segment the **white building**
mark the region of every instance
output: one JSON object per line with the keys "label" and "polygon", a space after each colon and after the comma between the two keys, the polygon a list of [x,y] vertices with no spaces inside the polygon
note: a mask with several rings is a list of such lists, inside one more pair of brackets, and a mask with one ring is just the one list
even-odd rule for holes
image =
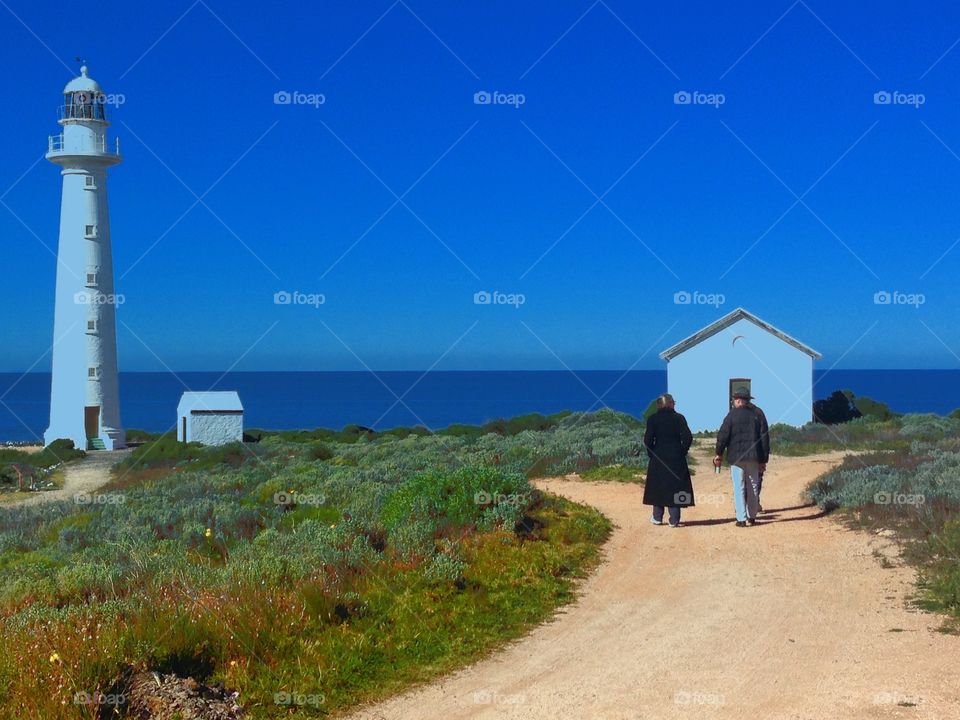
{"label": "white building", "polygon": [[125,435],[120,422],[116,338],[115,307],[123,298],[115,294],[107,195],[107,168],[120,163],[119,144],[111,148],[107,139],[106,98],[99,84],[89,77],[85,66],[80,75],[65,86],[59,121],[63,133],[49,138],[46,159],[62,168],[62,195],[57,262],[50,419],[44,438],[46,445],[59,438],[71,439],[81,449],[117,449],[125,446]]}
{"label": "white building", "polygon": [[821,358],[821,354],[743,309],[739,308],[661,353],[660,357],[667,361],[668,391],[675,398],[678,412],[684,414],[692,431],[710,431],[718,429],[731,406],[735,388],[746,387],[755,398],[754,403],[764,410],[770,425],[778,423],[800,426],[812,420],[813,386],[813,361]]}
{"label": "white building", "polygon": [[177,440],[183,442],[197,442],[207,445],[220,445],[243,440],[243,407],[237,393],[233,391],[218,391],[216,392],[184,392],[178,405],[177,414]]}

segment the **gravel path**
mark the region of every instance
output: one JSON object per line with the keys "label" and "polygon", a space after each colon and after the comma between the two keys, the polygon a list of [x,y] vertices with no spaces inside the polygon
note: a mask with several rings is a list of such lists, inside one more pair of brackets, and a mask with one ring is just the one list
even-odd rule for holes
{"label": "gravel path", "polygon": [[68,463],[63,467],[64,483],[62,487],[56,490],[34,493],[25,499],[3,505],[3,507],[11,507],[17,505],[32,505],[69,499],[80,493],[92,493],[109,481],[112,466],[127,457],[131,449],[116,451],[90,451],[85,458]]}
{"label": "gravel path", "polygon": [[[680,718],[789,720],[910,718],[921,720],[960,718],[960,638],[935,632],[940,618],[910,609],[909,597],[915,593],[915,573],[900,563],[894,546],[885,537],[848,529],[800,501],[807,482],[842,459],[839,453],[799,458],[772,458],[765,483],[763,524],[742,529],[734,527],[729,472],[716,477],[701,450],[695,479],[698,507],[685,512],[681,529],[651,525],[640,486],[552,479],[538,483],[543,489],[598,508],[617,524],[601,567],[583,584],[581,598],[548,623],[488,659],[452,675],[351,715],[352,720],[400,720],[488,718],[631,720]],[[885,569],[875,553],[886,556],[894,567]]]}

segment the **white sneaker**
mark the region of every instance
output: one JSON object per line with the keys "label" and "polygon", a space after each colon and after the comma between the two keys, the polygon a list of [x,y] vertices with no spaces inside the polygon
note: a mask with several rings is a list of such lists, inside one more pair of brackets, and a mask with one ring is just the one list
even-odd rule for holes
{"label": "white sneaker", "polygon": [[655,518],[651,517],[650,521],[653,525],[657,525],[659,526],[664,524],[661,520],[656,520]]}

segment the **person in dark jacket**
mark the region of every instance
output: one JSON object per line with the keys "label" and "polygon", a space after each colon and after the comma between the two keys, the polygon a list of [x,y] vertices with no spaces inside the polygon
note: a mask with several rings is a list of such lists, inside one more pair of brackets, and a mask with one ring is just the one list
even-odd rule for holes
{"label": "person in dark jacket", "polygon": [[719,467],[725,451],[731,468],[737,527],[755,524],[758,507],[756,488],[760,466],[766,464],[769,456],[769,435],[763,432],[758,414],[746,404],[753,398],[745,388],[739,388],[734,394],[734,406],[726,416],[718,433],[714,463]]}
{"label": "person in dark jacket", "polygon": [[682,507],[689,507],[695,505],[691,478],[686,457],[692,443],[692,434],[683,415],[676,412],[674,399],[667,393],[657,398],[657,411],[647,420],[644,438],[644,444],[649,460],[643,499],[644,504],[653,506],[652,523],[661,526],[665,508],[669,508],[669,525],[675,528],[679,526]]}

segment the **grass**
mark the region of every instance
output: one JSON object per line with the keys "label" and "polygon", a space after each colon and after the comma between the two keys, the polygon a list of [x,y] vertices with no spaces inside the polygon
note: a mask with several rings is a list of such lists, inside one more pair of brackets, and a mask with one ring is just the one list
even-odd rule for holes
{"label": "grass", "polygon": [[[322,717],[470,662],[540,623],[576,594],[576,581],[595,566],[611,525],[597,512],[536,491],[526,478],[534,464],[559,472],[621,464],[638,469],[635,422],[612,412],[506,422],[500,432],[431,434],[415,432],[362,435],[342,442],[310,433],[292,439],[273,434],[251,444],[209,448],[180,444],[167,435],[142,444],[123,462],[97,504],[52,503],[45,506],[0,509],[0,717],[36,716],[58,720],[89,716],[89,708],[72,703],[74,693],[106,693],[131,671],[150,669],[228,685],[255,718]],[[303,706],[283,704],[284,692]]]}
{"label": "grass", "polygon": [[798,428],[782,424],[774,424],[770,429],[771,446],[778,455],[798,456],[845,449],[853,450],[894,451],[907,454],[915,441],[938,441],[960,436],[960,419],[929,414],[909,414],[887,418],[865,416],[842,424],[826,425],[813,422]]}
{"label": "grass", "polygon": [[0,448],[0,505],[14,503],[30,496],[33,492],[16,490],[22,473],[24,485],[29,488],[31,485],[41,490],[54,489],[62,486],[63,479],[61,468],[62,464],[82,458],[87,454],[83,451],[75,449],[71,440],[57,440],[39,451],[29,452],[12,448]]}
{"label": "grass", "polygon": [[606,466],[598,466],[587,470],[580,474],[581,480],[592,481],[610,481],[643,484],[646,476],[635,467],[626,467],[622,465],[608,465]]}
{"label": "grass", "polygon": [[[841,510],[847,523],[855,527],[871,530],[890,529],[900,544],[903,558],[919,570],[920,607],[944,613],[952,618],[951,625],[960,624],[960,439],[952,428],[941,427],[937,432],[923,415],[919,420],[906,416],[901,428],[906,427],[913,438],[905,449],[894,451],[879,451],[847,457],[839,467],[820,476],[807,489],[808,497],[825,510]],[[893,567],[885,557],[880,560],[884,567]]]}
{"label": "grass", "polygon": [[78,709],[61,703],[80,688],[107,690],[110,680],[130,664],[186,673],[239,690],[245,707],[256,717],[289,717],[288,706],[275,704],[275,696],[284,693],[324,699],[321,705],[300,707],[294,717],[321,716],[375,698],[471,662],[548,618],[557,606],[574,599],[575,582],[599,561],[597,549],[609,532],[609,523],[595,512],[559,499],[543,498],[528,512],[529,532],[501,529],[468,537],[458,546],[464,562],[462,576],[455,580],[411,571],[394,563],[373,564],[362,572],[337,577],[320,569],[292,585],[249,582],[195,594],[187,588],[169,587],[155,594],[135,594],[121,601],[102,601],[38,614],[22,613],[0,625],[6,648],[0,655],[0,674],[5,680],[0,696],[3,708],[27,707],[46,719],[78,717]]}

